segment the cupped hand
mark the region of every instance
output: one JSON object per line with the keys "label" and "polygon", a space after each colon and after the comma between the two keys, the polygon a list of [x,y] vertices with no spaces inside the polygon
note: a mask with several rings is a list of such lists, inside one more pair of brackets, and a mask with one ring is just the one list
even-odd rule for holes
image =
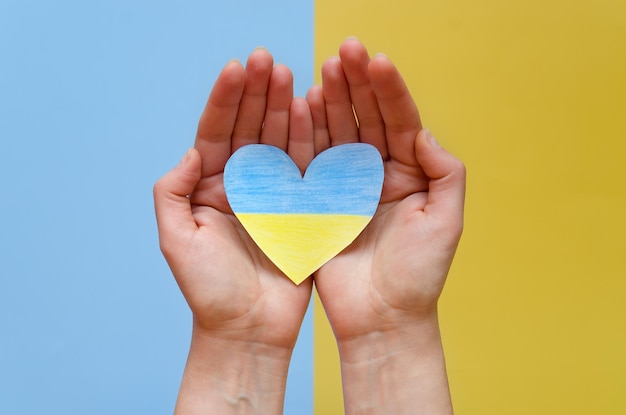
{"label": "cupped hand", "polygon": [[437,303],[462,231],[465,182],[465,170],[462,163],[438,145],[427,130],[423,129],[417,108],[406,85],[394,64],[384,55],[369,56],[364,46],[356,39],[348,39],[341,45],[339,56],[326,61],[322,68],[322,87],[312,87],[307,95],[313,118],[315,151],[319,153],[328,147],[351,142],[362,142],[375,145],[384,160],[385,176],[380,204],[371,222],[353,244],[322,267],[315,275],[315,285],[338,342],[365,337],[373,333],[387,333],[405,329],[435,315]]}
{"label": "cupped hand", "polygon": [[287,67],[273,64],[273,57],[261,47],[251,54],[244,68],[238,61],[231,61],[223,69],[214,86],[200,120],[194,147],[185,156],[179,165],[157,182],[154,193],[161,248],[181,290],[194,315],[194,329],[225,339],[276,346],[291,349],[294,344],[309,301],[312,284],[310,279],[297,286],[284,276],[262,253],[241,226],[228,206],[223,185],[224,166],[231,154],[243,145],[258,143],[274,145],[286,151],[303,171],[313,155],[311,114],[307,103],[303,98],[293,98],[293,76]]}

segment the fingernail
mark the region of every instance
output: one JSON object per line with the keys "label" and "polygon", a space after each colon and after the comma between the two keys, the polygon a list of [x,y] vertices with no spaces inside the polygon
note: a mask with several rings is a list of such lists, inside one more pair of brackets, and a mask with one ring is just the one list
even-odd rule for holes
{"label": "fingernail", "polygon": [[352,40],[357,40],[357,41],[359,40],[356,36],[352,35],[350,36],[348,36],[345,40],[345,41]]}
{"label": "fingernail", "polygon": [[268,49],[264,46],[260,45],[254,48],[255,52],[257,50],[266,50]]}
{"label": "fingernail", "polygon": [[190,148],[185,154],[182,158],[177,166],[178,167],[183,167],[189,160],[191,156],[192,149]]}
{"label": "fingernail", "polygon": [[432,134],[428,128],[424,128],[424,133],[426,136],[426,137],[432,146],[439,148],[440,146],[439,144]]}

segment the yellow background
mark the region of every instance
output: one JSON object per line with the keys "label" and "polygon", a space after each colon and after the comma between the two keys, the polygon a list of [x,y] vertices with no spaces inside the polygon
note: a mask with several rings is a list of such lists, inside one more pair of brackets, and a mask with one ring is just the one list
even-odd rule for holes
{"label": "yellow background", "polygon": [[[466,229],[439,307],[455,412],[459,414],[626,414],[626,184],[626,2],[620,0],[548,1],[411,1],[407,0],[359,1],[316,0],[315,43],[316,69],[326,57],[336,54],[339,43],[350,34],[361,38],[372,52],[384,52],[398,64],[421,110],[423,121],[434,133],[442,145],[460,157],[468,167]],[[336,348],[319,303],[315,313],[315,414],[343,414]]]}

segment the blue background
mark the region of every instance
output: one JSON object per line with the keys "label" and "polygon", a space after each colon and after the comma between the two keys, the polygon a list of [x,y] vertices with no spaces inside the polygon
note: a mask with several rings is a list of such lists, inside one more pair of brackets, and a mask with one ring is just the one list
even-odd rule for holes
{"label": "blue background", "polygon": [[[174,165],[193,142],[197,120],[221,66],[234,56],[243,61],[256,45],[263,45],[294,71],[296,94],[303,95],[313,79],[313,6],[310,2],[276,1],[184,2],[134,1],[0,1],[0,322],[0,414],[171,414],[188,350],[191,322],[190,313],[159,251],[151,194],[153,183]],[[290,373],[285,413],[298,415],[312,413],[312,327],[310,313],[304,323]]]}

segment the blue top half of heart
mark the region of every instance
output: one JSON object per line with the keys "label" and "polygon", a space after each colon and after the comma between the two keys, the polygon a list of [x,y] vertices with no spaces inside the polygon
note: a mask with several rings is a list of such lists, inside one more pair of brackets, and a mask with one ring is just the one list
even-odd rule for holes
{"label": "blue top half of heart", "polygon": [[244,146],[235,152],[227,162],[224,172],[224,184],[228,201],[234,213],[277,214],[336,214],[373,216],[379,203],[384,175],[384,171],[381,156],[375,147],[362,143],[352,143],[332,147],[319,154],[310,164],[303,177],[295,164],[285,152],[274,146],[258,144]]}

